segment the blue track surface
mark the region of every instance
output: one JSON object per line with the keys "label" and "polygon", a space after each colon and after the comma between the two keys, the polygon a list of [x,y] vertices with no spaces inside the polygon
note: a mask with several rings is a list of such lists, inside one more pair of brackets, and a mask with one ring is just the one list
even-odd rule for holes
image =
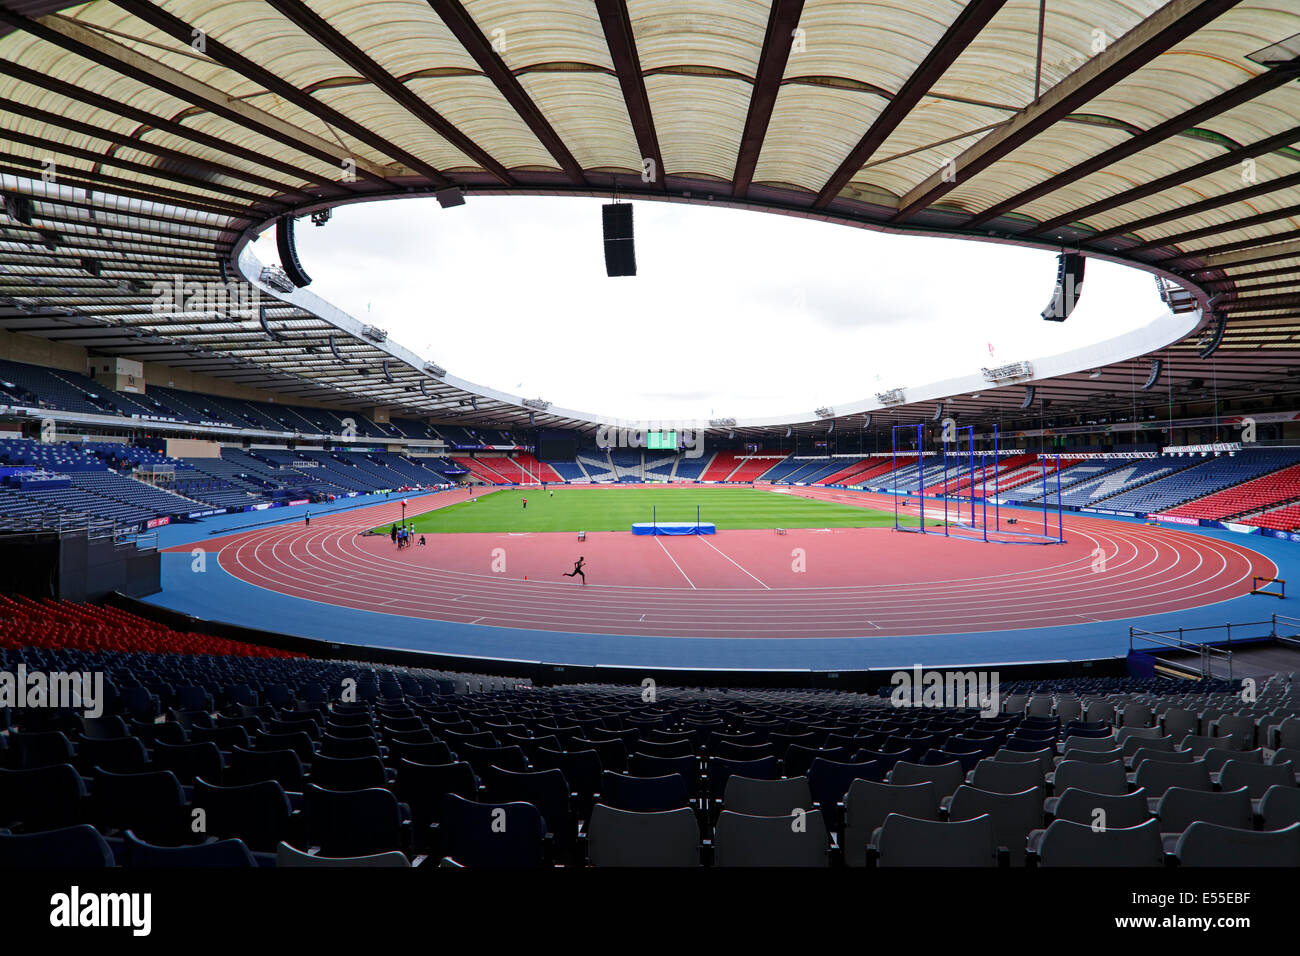
{"label": "blue track surface", "polygon": [[[148,602],[206,619],[340,643],[515,661],[630,667],[812,671],[1004,664],[1123,657],[1129,650],[1129,624],[1154,631],[1267,620],[1272,613],[1300,615],[1296,596],[1282,599],[1249,595],[1191,610],[1104,623],[960,634],[820,639],[671,638],[525,630],[431,621],[318,603],[259,588],[231,576],[209,554],[204,573],[194,573],[189,553],[162,554],[163,591]],[[192,543],[257,522],[301,521],[305,506],[262,512],[220,516],[160,530],[160,548]],[[1280,568],[1279,577],[1291,579],[1300,567],[1300,544],[1255,535],[1245,536],[1226,531],[1179,528],[1231,541],[1269,557]],[[373,496],[335,502],[332,509],[383,502]],[[329,506],[311,505],[313,515],[324,514]]]}

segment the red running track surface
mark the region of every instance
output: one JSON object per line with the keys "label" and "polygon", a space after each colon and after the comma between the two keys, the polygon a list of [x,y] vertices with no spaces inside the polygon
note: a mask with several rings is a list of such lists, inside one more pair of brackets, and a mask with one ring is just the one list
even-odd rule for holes
{"label": "red running track surface", "polygon": [[[514,628],[683,637],[820,637],[885,636],[1002,630],[1116,620],[1207,605],[1249,593],[1252,575],[1277,575],[1273,561],[1232,543],[1179,530],[1072,515],[1065,517],[1065,545],[1010,545],[876,529],[722,531],[714,537],[635,537],[629,532],[590,533],[579,543],[575,534],[429,534],[429,545],[398,551],[387,537],[364,535],[365,530],[401,517],[397,502],[313,519],[311,526],[284,525],[212,539],[205,548],[217,551],[221,567],[241,580],[276,592],[325,603],[410,617]],[[893,499],[832,489],[798,488],[789,493],[891,510]],[[423,512],[464,500],[458,491],[415,503]],[[586,557],[587,584],[561,576],[581,554]],[[1030,529],[1034,521],[1020,511],[1020,527]],[[927,502],[927,519],[942,512]]]}

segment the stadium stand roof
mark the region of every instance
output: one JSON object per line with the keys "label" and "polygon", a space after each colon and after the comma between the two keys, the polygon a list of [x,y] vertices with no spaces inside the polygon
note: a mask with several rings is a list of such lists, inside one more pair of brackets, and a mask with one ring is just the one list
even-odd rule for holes
{"label": "stadium stand roof", "polygon": [[[0,193],[0,327],[351,408],[375,405],[467,424],[585,426],[605,420],[457,380],[302,289],[285,294],[259,283],[262,308],[157,308],[156,282],[258,279],[249,242],[277,221],[368,199],[437,195],[446,204],[490,194],[606,195],[744,207],[875,229],[1025,244],[1136,265],[1163,278],[1167,305],[1198,320],[1164,355],[1170,388],[1205,378],[1199,354],[1216,344],[1216,378],[1225,388],[1287,376],[1300,323],[1300,245],[1296,186],[1300,184],[1300,9],[1278,0],[887,0],[864,4],[823,0],[542,0],[243,1],[0,2]],[[1038,384],[1040,401],[1091,403],[1149,366],[1145,358],[1107,368],[1100,381],[1082,373]],[[969,417],[1020,404],[1024,389],[1015,386],[965,400]]]}

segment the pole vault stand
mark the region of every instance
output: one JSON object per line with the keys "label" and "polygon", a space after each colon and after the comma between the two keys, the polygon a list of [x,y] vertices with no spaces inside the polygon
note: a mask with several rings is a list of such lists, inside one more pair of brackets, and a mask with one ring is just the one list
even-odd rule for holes
{"label": "pole vault stand", "polygon": [[[942,442],[943,479],[939,486],[943,507],[942,536],[1002,544],[1044,545],[1065,543],[1061,502],[1060,457],[1054,456],[1055,490],[1055,521],[1052,514],[1052,493],[1049,489],[1048,454],[1039,454],[1042,507],[1042,531],[1037,531],[1037,519],[1029,510],[1002,517],[1000,489],[1000,437],[998,427],[994,424],[992,457],[982,451],[977,474],[974,425],[957,428],[955,463],[955,480],[966,479],[968,496],[949,494],[950,477],[948,443]],[[925,465],[923,447],[923,425],[893,425],[891,432],[893,463],[894,530],[937,535],[937,529],[927,529],[925,521]],[[917,498],[920,511],[920,527],[909,527],[900,523],[899,494],[910,498],[911,490],[898,491],[899,458],[898,429],[915,430],[917,445]],[[991,523],[989,511],[990,470],[993,496]],[[952,516],[949,510],[950,498],[955,498],[956,516]],[[963,432],[967,439],[964,463],[962,443]],[[903,458],[905,468],[911,452],[905,452]],[[964,507],[965,499],[969,501],[969,512]]]}

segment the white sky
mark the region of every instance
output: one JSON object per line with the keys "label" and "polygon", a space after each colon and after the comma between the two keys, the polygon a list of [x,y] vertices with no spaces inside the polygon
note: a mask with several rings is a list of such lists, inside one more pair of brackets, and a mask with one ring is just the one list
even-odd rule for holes
{"label": "white sky", "polygon": [[[1067,323],[1046,323],[1039,314],[1052,296],[1055,254],[1003,245],[883,234],[786,216],[653,201],[635,201],[637,277],[608,278],[604,273],[599,199],[470,196],[464,206],[442,209],[432,200],[400,200],[341,207],[322,229],[298,222],[298,252],[316,293],[462,379],[563,407],[629,419],[752,417],[801,411],[865,398],[884,388],[909,387],[1084,346],[1146,323],[1164,312],[1151,275],[1091,259],[1081,302]],[[253,250],[265,261],[277,261],[273,241],[261,240]]]}

